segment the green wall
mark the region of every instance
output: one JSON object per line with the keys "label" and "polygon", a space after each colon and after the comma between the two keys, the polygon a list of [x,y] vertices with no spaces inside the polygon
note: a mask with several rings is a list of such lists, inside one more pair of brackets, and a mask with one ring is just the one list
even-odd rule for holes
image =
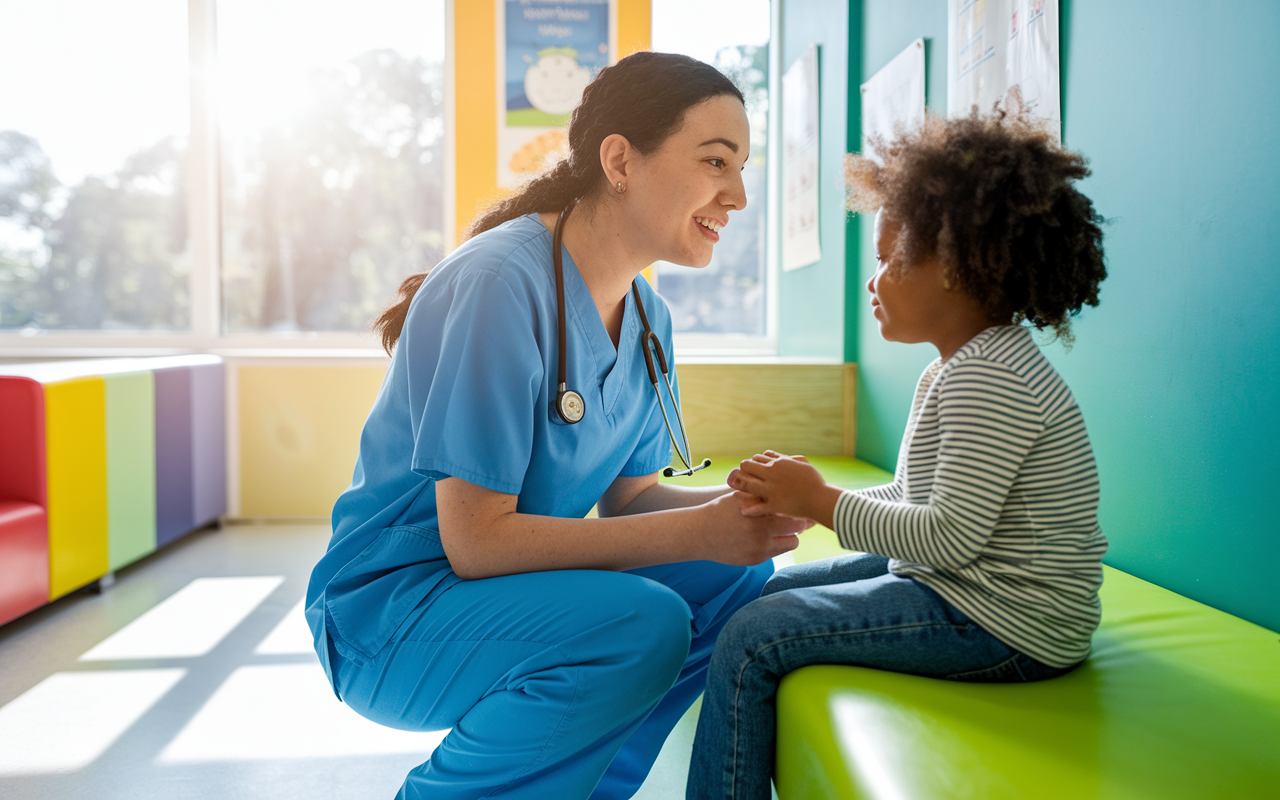
{"label": "green wall", "polygon": [[[1280,2],[1251,0],[1221,6],[1190,0],[1070,0],[1063,13],[1065,142],[1089,156],[1095,174],[1080,186],[1109,220],[1106,244],[1109,272],[1099,309],[1087,309],[1076,321],[1077,344],[1069,353],[1057,344],[1045,348],[1083,408],[1098,459],[1102,488],[1101,522],[1111,542],[1108,564],[1275,630],[1280,630],[1280,522],[1270,495],[1280,475],[1280,375],[1274,353],[1280,328],[1280,216],[1277,212],[1280,160],[1275,144],[1280,105],[1269,99],[1280,80]],[[915,379],[932,356],[927,348],[884,344],[862,314],[856,345],[860,370],[858,455],[883,467],[893,467]],[[946,1],[862,0],[863,77],[870,75],[916,36],[933,37],[929,75],[931,108],[945,109]],[[870,267],[869,236],[863,236],[861,267],[864,281]]]}
{"label": "green wall", "polygon": [[819,223],[822,257],[818,263],[790,272],[781,273],[779,289],[779,355],[786,357],[816,357],[842,359],[845,354],[845,215],[841,164],[845,151],[848,119],[849,9],[848,0],[806,0],[802,2],[775,0],[781,5],[775,40],[781,43],[780,59],[782,72],[791,66],[811,42],[819,44],[820,135],[819,140],[820,219]]}

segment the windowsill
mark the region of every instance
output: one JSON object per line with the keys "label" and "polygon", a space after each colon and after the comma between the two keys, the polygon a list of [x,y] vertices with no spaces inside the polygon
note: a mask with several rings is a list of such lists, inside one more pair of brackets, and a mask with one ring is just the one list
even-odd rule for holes
{"label": "windowsill", "polygon": [[136,357],[179,355],[198,353],[218,355],[228,358],[387,359],[374,336],[344,333],[242,334],[214,337],[165,332],[72,332],[53,331],[27,335],[9,332],[0,333],[0,360],[31,360],[77,358]]}
{"label": "windowsill", "polygon": [[[67,332],[55,331],[29,335],[0,331],[0,361],[30,361],[90,358],[146,357],[194,354],[211,354],[238,361],[266,359],[311,361],[321,359],[348,361],[366,360],[385,361],[387,357],[372,335],[307,333],[295,334],[241,334],[218,337],[202,337],[186,334],[123,332]],[[718,348],[713,346],[706,336],[695,342],[683,342],[677,338],[675,357],[679,364],[831,365],[843,363],[837,358],[779,356],[759,344]]]}

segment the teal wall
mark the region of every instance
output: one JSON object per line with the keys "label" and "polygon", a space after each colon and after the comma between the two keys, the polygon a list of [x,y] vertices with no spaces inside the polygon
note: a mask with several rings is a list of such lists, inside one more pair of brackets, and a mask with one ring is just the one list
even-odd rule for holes
{"label": "teal wall", "polygon": [[816,357],[842,359],[845,354],[845,212],[841,166],[846,144],[848,119],[849,0],[775,0],[781,4],[779,26],[774,39],[781,44],[780,61],[784,73],[812,42],[819,45],[820,135],[819,141],[820,215],[819,225],[822,255],[820,262],[791,272],[780,273],[779,295],[779,354],[786,357]]}
{"label": "teal wall", "polygon": [[[853,321],[856,326],[856,354],[849,359],[858,363],[857,426],[857,456],[869,462],[893,471],[916,382],[927,365],[939,355],[932,346],[886,343],[879,334],[877,321],[868,313],[859,313]],[[946,51],[947,35],[946,0],[861,0],[862,17],[852,29],[867,32],[863,38],[860,83],[870,78],[918,37],[926,39],[926,104],[931,111],[946,115]],[[860,233],[855,244],[861,258],[849,266],[849,275],[858,275],[856,301],[860,311],[868,308],[869,296],[863,287],[875,271],[872,215],[857,215],[853,220]],[[860,106],[850,109],[854,115],[860,115]]]}
{"label": "teal wall", "polygon": [[[1275,144],[1280,105],[1267,99],[1280,83],[1280,2],[1245,0],[1225,6],[1193,0],[1070,0],[1063,13],[1065,142],[1089,156],[1095,174],[1080,185],[1109,220],[1106,243],[1109,277],[1103,286],[1101,307],[1087,310],[1076,320],[1077,345],[1068,353],[1058,344],[1045,348],[1083,408],[1096,452],[1102,484],[1101,522],[1112,544],[1106,563],[1274,630],[1280,630],[1280,522],[1271,493],[1280,477],[1280,372],[1274,352],[1280,344],[1280,154]],[[863,315],[856,343],[860,368],[858,455],[883,467],[893,467],[914,381],[932,355],[927,348],[884,344]],[[946,1],[862,0],[863,76],[870,75],[916,36],[934,37],[929,74],[931,108],[945,109]],[[868,235],[860,246],[863,280],[871,266]]]}

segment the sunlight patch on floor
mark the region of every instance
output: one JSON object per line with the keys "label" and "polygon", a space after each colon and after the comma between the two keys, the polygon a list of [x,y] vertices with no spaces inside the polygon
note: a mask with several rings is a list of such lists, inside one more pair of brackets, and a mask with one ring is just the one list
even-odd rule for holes
{"label": "sunlight patch on floor", "polygon": [[213,649],[285,580],[281,576],[198,578],[115,633],[81,656],[81,661],[120,660],[193,657],[205,655]]}
{"label": "sunlight patch on floor", "polygon": [[258,646],[254,652],[259,655],[314,654],[313,638],[304,616],[305,599],[299,601],[285,616],[282,620]]}
{"label": "sunlight patch on floor", "polygon": [[100,756],[186,674],[185,669],[149,669],[141,670],[55,673],[0,709],[0,775],[11,776],[70,772],[83,768]]}
{"label": "sunlight patch on floor", "polygon": [[406,753],[420,753],[424,762],[448,731],[424,733],[393,730],[364,719],[337,700],[318,663],[242,667],[236,670],[162,752],[158,761],[165,763],[307,758]]}

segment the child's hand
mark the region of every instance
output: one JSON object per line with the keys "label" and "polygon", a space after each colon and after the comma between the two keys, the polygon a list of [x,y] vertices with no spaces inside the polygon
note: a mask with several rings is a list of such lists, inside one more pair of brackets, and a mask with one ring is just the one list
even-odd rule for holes
{"label": "child's hand", "polygon": [[826,485],[820,473],[802,456],[787,456],[769,450],[740,464],[739,468],[732,471],[727,480],[728,486],[748,496],[743,498],[743,514],[755,516],[777,514],[814,520],[829,527],[840,490]]}

